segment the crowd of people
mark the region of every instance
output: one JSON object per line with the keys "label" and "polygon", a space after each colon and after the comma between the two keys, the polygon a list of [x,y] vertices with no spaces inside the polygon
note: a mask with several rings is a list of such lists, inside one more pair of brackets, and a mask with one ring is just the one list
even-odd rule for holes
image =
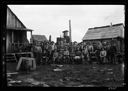
{"label": "crowd of people", "polygon": [[112,42],[103,42],[97,41],[99,42],[83,42],[78,44],[64,45],[57,45],[56,43],[52,42],[44,42],[40,44],[36,45],[32,45],[32,44],[27,47],[26,50],[28,49],[28,51],[32,51],[36,60],[36,62],[38,65],[43,64],[90,64],[96,62],[94,63],[101,64],[117,64],[122,62],[123,61],[121,53],[118,53],[116,45]]}

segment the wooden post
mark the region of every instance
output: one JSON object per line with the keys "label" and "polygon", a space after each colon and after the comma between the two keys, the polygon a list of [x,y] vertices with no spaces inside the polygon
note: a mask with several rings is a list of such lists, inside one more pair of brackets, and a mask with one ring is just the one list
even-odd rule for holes
{"label": "wooden post", "polygon": [[31,32],[31,36],[30,40],[31,38],[30,42],[33,43],[32,34],[32,30]]}
{"label": "wooden post", "polygon": [[12,30],[12,43],[14,43],[14,32]]}
{"label": "wooden post", "polygon": [[32,36],[32,30],[31,32],[31,38]]}
{"label": "wooden post", "polygon": [[12,35],[11,46],[10,44],[11,48],[11,51],[15,50],[14,49],[12,45],[13,42],[14,44],[14,32],[12,30]]}

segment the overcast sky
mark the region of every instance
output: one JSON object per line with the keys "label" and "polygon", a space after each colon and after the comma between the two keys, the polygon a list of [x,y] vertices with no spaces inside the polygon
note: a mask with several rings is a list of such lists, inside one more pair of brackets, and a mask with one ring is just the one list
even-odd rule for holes
{"label": "overcast sky", "polygon": [[[81,42],[83,37],[89,28],[98,27],[108,25],[112,22],[112,24],[123,23],[124,23],[124,6],[122,5],[9,5],[10,8],[23,23],[27,28],[34,30],[33,33],[34,34],[45,35],[49,40],[49,35],[52,35],[52,40],[56,42],[56,37],[60,36],[61,35],[62,37],[62,31],[67,30],[69,30],[69,19],[71,20],[72,36],[72,40],[74,41]],[[30,34],[28,34],[28,39],[30,36]]]}

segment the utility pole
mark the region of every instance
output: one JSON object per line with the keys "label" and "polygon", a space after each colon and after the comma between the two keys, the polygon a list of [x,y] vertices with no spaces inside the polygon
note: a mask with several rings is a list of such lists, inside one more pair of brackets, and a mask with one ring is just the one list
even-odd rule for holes
{"label": "utility pole", "polygon": [[71,45],[72,41],[71,30],[71,20],[69,20],[69,31],[70,43]]}

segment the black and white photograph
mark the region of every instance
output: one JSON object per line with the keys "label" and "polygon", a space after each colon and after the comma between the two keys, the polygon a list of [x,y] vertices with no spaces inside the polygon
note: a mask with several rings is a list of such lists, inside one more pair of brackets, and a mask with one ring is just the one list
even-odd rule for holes
{"label": "black and white photograph", "polygon": [[21,86],[30,87],[106,87],[110,88],[124,87],[125,84],[124,79],[125,72],[124,71],[126,66],[124,61],[125,59],[124,54],[125,56],[125,45],[124,40],[125,36],[125,5],[79,5],[14,5],[7,5],[6,16],[6,35],[5,56],[7,87],[23,87]]}

